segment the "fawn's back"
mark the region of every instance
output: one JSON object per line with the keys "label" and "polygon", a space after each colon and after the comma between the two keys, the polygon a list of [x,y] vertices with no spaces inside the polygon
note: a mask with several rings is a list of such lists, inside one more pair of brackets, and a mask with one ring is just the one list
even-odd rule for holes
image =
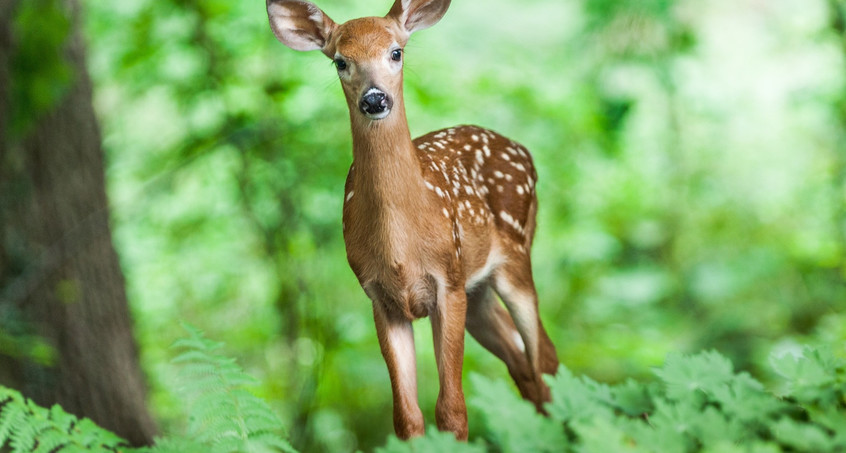
{"label": "fawn's back", "polygon": [[535,225],[536,198],[535,187],[537,176],[530,154],[525,147],[495,132],[475,126],[459,126],[429,133],[413,140],[428,188],[447,201],[464,231],[472,232],[478,228],[493,225],[502,237],[504,244],[518,248],[525,252],[530,248]]}

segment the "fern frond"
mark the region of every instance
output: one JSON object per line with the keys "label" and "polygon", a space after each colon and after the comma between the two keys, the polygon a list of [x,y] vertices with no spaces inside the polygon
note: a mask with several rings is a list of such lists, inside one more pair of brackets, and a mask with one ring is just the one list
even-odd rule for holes
{"label": "fern frond", "polygon": [[256,380],[245,373],[235,360],[216,352],[223,347],[221,343],[207,339],[199,329],[184,324],[189,336],[176,342],[173,347],[184,350],[172,361],[180,366],[179,375],[180,386],[186,398],[190,411],[189,432],[192,437],[220,452],[296,452],[282,436],[283,430],[282,422],[266,403],[249,392],[244,386],[256,385]]}
{"label": "fern frond", "polygon": [[66,451],[115,451],[128,445],[124,440],[110,432],[103,429],[87,419],[79,419],[75,416],[67,413],[57,405],[49,409],[44,408],[25,398],[17,391],[0,386],[0,448],[7,447],[14,453],[22,453]]}
{"label": "fern frond", "polygon": [[18,393],[5,388],[0,388],[0,417],[0,446],[4,445],[10,440],[13,429],[19,421],[19,419],[25,416],[23,409],[24,405],[22,401],[22,396]]}

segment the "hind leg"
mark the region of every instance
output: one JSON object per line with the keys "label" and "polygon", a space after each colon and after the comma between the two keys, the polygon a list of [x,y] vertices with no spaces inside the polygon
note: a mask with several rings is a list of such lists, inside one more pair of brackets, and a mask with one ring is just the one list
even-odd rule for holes
{"label": "hind leg", "polygon": [[507,312],[499,303],[489,286],[485,285],[468,295],[468,303],[466,327],[468,331],[480,344],[505,363],[521,394],[524,398],[536,402],[539,398],[531,369],[525,355],[525,348],[523,340]]}
{"label": "hind leg", "polygon": [[559,364],[555,349],[539,318],[538,309],[538,301],[531,273],[531,268],[528,257],[524,255],[522,259],[518,259],[505,264],[495,271],[492,279],[493,287],[504,303],[525,345],[525,352],[535,383],[539,390],[541,401],[549,401],[549,389],[541,378],[541,374],[555,374]]}
{"label": "hind leg", "polygon": [[[549,394],[544,383],[537,378],[537,373],[534,372],[526,355],[526,349],[524,340],[508,313],[499,303],[488,285],[484,285],[468,294],[467,320],[466,326],[471,335],[484,347],[505,363],[523,398],[532,401],[539,411],[543,411],[542,403],[549,400]],[[546,337],[547,343],[551,346],[548,337]],[[557,357],[555,360],[557,369]],[[552,353],[554,357],[554,347]]]}

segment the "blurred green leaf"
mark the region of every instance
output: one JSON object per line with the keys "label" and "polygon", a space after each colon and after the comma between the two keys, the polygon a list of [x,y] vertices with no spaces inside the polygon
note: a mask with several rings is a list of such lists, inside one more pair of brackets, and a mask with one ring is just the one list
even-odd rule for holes
{"label": "blurred green leaf", "polygon": [[13,17],[11,34],[14,43],[10,69],[11,85],[10,93],[11,119],[8,130],[12,137],[20,138],[30,130],[41,116],[47,114],[62,98],[70,87],[75,75],[67,61],[67,54],[69,47],[70,20],[63,5],[56,0],[31,0],[22,2],[17,2]]}
{"label": "blurred green leaf", "polygon": [[489,434],[496,444],[500,446],[503,452],[518,452],[522,451],[553,452],[561,451],[569,443],[561,426],[557,421],[544,417],[537,413],[533,405],[519,397],[501,381],[492,381],[475,374],[470,377],[475,393],[470,399],[470,404],[480,410],[484,415]]}

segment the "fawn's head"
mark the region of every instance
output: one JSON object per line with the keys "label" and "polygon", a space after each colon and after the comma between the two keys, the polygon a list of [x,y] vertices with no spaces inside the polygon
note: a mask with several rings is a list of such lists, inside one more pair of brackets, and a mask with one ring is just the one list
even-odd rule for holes
{"label": "fawn's head", "polygon": [[334,61],[352,115],[360,114],[371,120],[380,120],[390,115],[395,99],[401,99],[402,85],[403,50],[411,33],[427,28],[437,23],[447,10],[451,0],[396,0],[386,17],[366,17],[352,20],[338,25],[318,7],[304,0],[266,0],[271,28],[279,41],[297,51],[320,50]]}

